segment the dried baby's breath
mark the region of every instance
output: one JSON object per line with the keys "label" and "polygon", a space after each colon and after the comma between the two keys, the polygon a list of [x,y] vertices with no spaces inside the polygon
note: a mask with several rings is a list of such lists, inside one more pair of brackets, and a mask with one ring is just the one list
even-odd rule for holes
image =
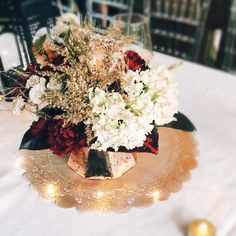
{"label": "dried baby's breath", "polygon": [[[59,44],[54,40],[47,39],[43,44],[44,50],[53,56],[57,53],[64,58],[63,64],[55,65],[48,59],[47,64],[50,68],[50,70],[42,70],[37,73],[51,79],[55,79],[64,84],[62,91],[58,91],[46,89],[43,98],[49,105],[51,107],[59,108],[63,111],[63,115],[58,115],[57,118],[62,118],[66,123],[69,122],[76,124],[89,118],[91,114],[91,108],[88,101],[89,93],[88,95],[89,88],[98,87],[105,90],[116,81],[122,82],[126,70],[126,66],[123,55],[125,48],[135,39],[132,37],[125,37],[120,30],[116,28],[108,30],[106,33],[102,34],[95,33],[93,29],[87,26],[80,26],[72,24],[74,25],[70,25],[69,30],[63,34],[59,40],[62,44]],[[89,137],[88,141],[93,139],[93,132],[88,129],[87,134]]]}

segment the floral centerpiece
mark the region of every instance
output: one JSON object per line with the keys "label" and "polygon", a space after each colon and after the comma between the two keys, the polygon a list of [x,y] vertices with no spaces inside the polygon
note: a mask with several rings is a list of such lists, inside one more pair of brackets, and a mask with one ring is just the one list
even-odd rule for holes
{"label": "floral centerpiece", "polygon": [[49,148],[55,154],[61,156],[70,155],[69,166],[79,174],[87,178],[115,178],[120,176],[135,164],[134,153],[139,152],[149,152],[155,157],[158,153],[158,136],[157,127],[165,125],[175,120],[174,114],[178,112],[177,95],[177,89],[167,68],[160,66],[151,67],[138,51],[128,50],[135,37],[130,36],[124,36],[118,28],[113,28],[102,34],[98,34],[90,27],[79,22],[74,15],[66,15],[59,18],[56,25],[49,34],[43,34],[34,39],[33,50],[37,63],[29,66],[26,70],[21,72],[21,78],[14,90],[13,112],[18,113],[24,110],[32,111],[36,118],[22,140],[21,148],[36,149],[42,149]]}

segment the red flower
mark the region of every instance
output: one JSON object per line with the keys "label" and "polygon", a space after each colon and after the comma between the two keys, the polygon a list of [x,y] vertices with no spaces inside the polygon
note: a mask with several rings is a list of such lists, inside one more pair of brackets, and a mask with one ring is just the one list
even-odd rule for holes
{"label": "red flower", "polygon": [[52,120],[50,126],[48,126],[48,142],[53,153],[58,155],[63,156],[70,153],[70,152],[78,150],[83,147],[87,146],[85,131],[85,126],[82,122],[77,125],[69,124],[65,126],[63,126],[63,120],[59,119],[61,120]]}
{"label": "red flower", "polygon": [[148,68],[146,64],[145,60],[140,57],[139,54],[134,51],[130,50],[128,50],[127,52],[126,50],[125,57],[125,61],[129,69],[134,70],[132,71],[141,70],[146,70]]}
{"label": "red flower", "polygon": [[144,141],[144,146],[146,146],[150,151],[156,155],[158,154],[158,146],[159,145],[155,146],[152,144],[153,140],[151,137],[147,137],[145,143]]}
{"label": "red flower", "polygon": [[77,125],[69,124],[63,127],[63,120],[49,119],[45,119],[41,117],[37,122],[33,122],[30,128],[31,133],[34,138],[39,139],[43,139],[48,145],[55,155],[56,154],[63,156],[73,151],[79,150],[80,148],[88,146],[87,145],[85,130],[85,126],[82,122]]}
{"label": "red flower", "polygon": [[47,135],[48,125],[50,124],[50,120],[49,120],[42,118],[38,118],[40,119],[36,122],[35,120],[32,124],[30,128],[31,133],[33,137],[37,138],[41,138],[42,136]]}

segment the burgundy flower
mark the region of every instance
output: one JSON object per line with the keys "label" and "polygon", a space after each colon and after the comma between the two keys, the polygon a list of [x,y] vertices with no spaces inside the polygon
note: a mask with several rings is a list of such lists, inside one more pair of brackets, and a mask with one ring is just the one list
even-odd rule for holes
{"label": "burgundy flower", "polygon": [[36,74],[37,70],[39,69],[39,65],[35,63],[33,63],[28,65],[27,66],[27,67],[25,71],[27,74],[28,72],[29,77],[28,75],[28,79],[31,75]]}
{"label": "burgundy flower", "polygon": [[156,156],[158,153],[158,144],[153,145],[153,139],[151,137],[147,137],[145,143],[144,141],[144,146],[148,148],[151,152],[152,154],[153,152]]}
{"label": "burgundy flower", "polygon": [[56,57],[52,59],[52,63],[55,65],[61,65],[64,61],[64,57],[61,55],[57,55]]}
{"label": "burgundy flower", "polygon": [[50,148],[53,152],[55,154],[59,154],[57,155],[63,156],[70,153],[70,152],[78,150],[83,147],[87,146],[87,144],[85,132],[85,126],[82,122],[77,125],[69,124],[65,126],[63,126],[63,120],[59,119],[61,120],[52,120],[50,124],[50,126],[48,126],[48,143],[50,144]]}
{"label": "burgundy flower", "polygon": [[148,65],[147,67],[145,60],[140,57],[139,54],[134,51],[130,50],[128,50],[127,52],[126,50],[125,57],[125,61],[129,69],[134,70],[132,71],[140,70],[144,70],[148,69]]}
{"label": "burgundy flower", "polygon": [[50,125],[50,120],[45,119],[41,117],[37,122],[35,120],[32,124],[30,128],[31,133],[33,137],[38,138],[40,138],[46,135],[47,135],[48,129],[49,123]]}

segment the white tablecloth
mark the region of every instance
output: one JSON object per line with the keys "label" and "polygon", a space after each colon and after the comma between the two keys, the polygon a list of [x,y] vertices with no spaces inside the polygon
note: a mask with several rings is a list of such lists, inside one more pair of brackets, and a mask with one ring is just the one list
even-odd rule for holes
{"label": "white tablecloth", "polygon": [[[183,236],[187,224],[194,218],[205,218],[211,221],[217,226],[218,236],[236,236],[236,80],[235,76],[184,61],[182,66],[174,70],[176,80],[179,84],[180,92],[179,100],[180,104],[180,111],[187,115],[197,127],[196,137],[199,144],[198,168],[192,172],[192,178],[185,184],[180,192],[173,194],[168,201],[156,202],[152,207],[141,209],[133,209],[127,213],[121,214],[112,213],[100,214],[92,212],[88,213],[79,212],[74,209],[61,209],[52,202],[40,199],[37,193],[31,189],[22,176],[23,171],[17,166],[18,149],[23,133],[28,129],[32,119],[26,114],[14,116],[8,111],[0,111],[0,236],[7,236],[86,236],[102,236],[106,235],[119,236],[133,235],[148,236],[158,235],[163,236]],[[155,53],[156,62],[167,65],[177,62],[175,58]],[[0,109],[4,110],[4,106],[0,104]]]}

